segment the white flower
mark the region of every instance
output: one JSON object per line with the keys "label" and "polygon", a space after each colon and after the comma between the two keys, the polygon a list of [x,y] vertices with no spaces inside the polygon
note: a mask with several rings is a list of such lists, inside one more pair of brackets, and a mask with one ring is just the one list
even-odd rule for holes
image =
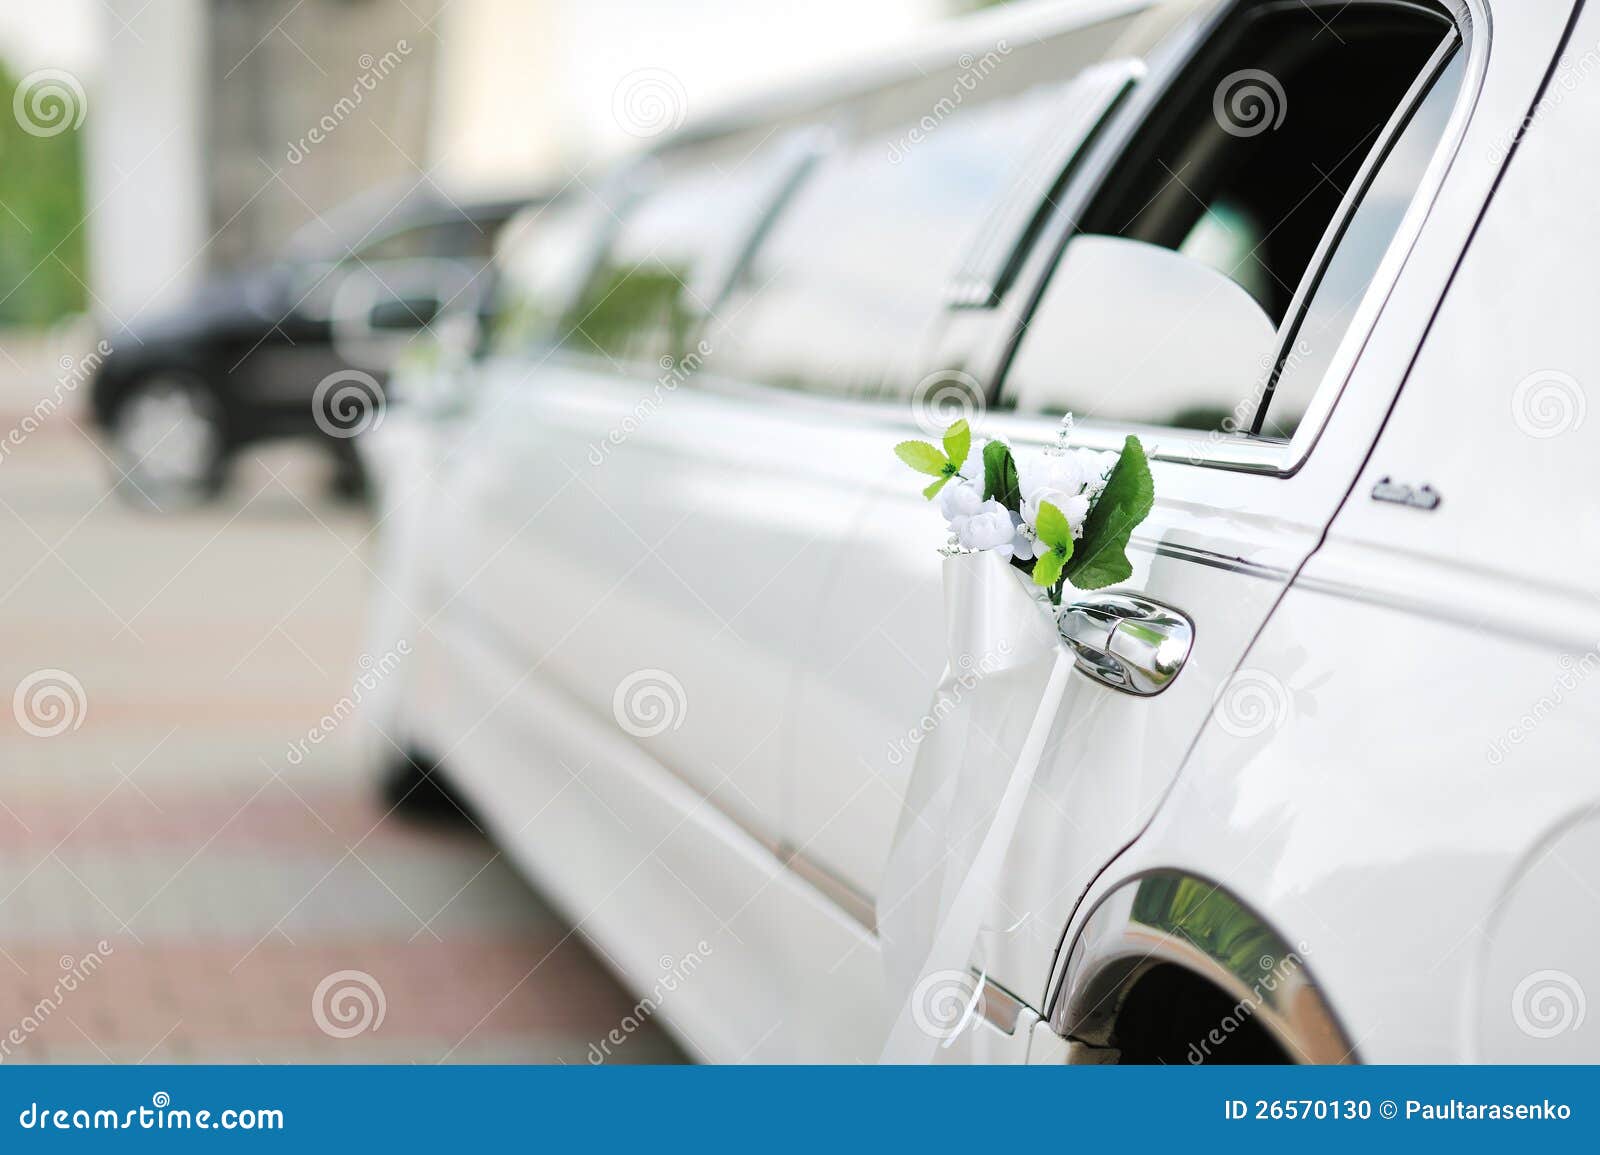
{"label": "white flower", "polygon": [[1085,481],[1086,491],[1092,498],[1098,496],[1103,489],[1111,471],[1121,455],[1112,451],[1097,451],[1086,449],[1079,449],[1074,451],[1079,460],[1079,470]]}
{"label": "white flower", "polygon": [[[1090,498],[1086,493],[1072,494],[1041,490],[1032,499],[1024,499],[1022,507],[1023,520],[1036,531],[1039,504],[1047,502],[1059,509],[1068,522],[1074,537],[1079,537],[1090,508]],[[1051,548],[1041,541],[1036,540],[1032,542],[1033,557],[1041,556]]]}
{"label": "white flower", "polygon": [[[1080,535],[1094,497],[1099,496],[1103,463],[1100,454],[1085,449],[1065,452],[1048,452],[1040,454],[1019,466],[1019,483],[1022,497],[1021,512],[1026,525],[1036,530],[1039,506],[1046,501],[1059,509],[1065,517],[1075,537]],[[1032,556],[1042,556],[1050,547],[1037,540],[1030,543]]]}
{"label": "white flower", "polygon": [[1018,463],[1020,489],[1023,497],[1028,499],[1041,491],[1074,494],[1081,492],[1087,483],[1098,475],[1098,470],[1088,465],[1078,451],[1063,453],[1041,453]]}
{"label": "white flower", "polygon": [[1016,555],[1021,538],[1015,517],[1000,501],[990,500],[982,503],[975,513],[965,518],[955,530],[958,542],[963,548],[981,551],[992,550],[1008,561]]}
{"label": "white flower", "polygon": [[957,478],[947,483],[938,495],[939,508],[953,531],[959,530],[961,523],[978,512],[984,503],[981,487],[975,482]]}

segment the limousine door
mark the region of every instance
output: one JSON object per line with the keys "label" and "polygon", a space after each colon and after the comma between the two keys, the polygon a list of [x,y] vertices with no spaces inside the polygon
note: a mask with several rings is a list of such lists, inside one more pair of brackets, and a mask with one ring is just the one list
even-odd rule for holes
{"label": "limousine door", "polygon": [[[1349,492],[1493,182],[1496,133],[1515,133],[1563,33],[1561,5],[1496,30],[1525,48],[1486,81],[1487,46],[1464,6],[1349,5],[1345,15],[1318,5],[1236,5],[1217,23],[1194,28],[1195,48],[1124,111],[1129,126],[1151,125],[1175,92],[1192,109],[1194,92],[1239,73],[1265,45],[1317,40],[1315,22],[1332,20],[1346,67],[1364,51],[1385,56],[1404,40],[1410,69],[1375,124],[1346,126],[1362,144],[1342,170],[1324,169],[1331,190],[1303,272],[1281,286],[1270,237],[1320,182],[1314,172],[1273,218],[1251,220],[1240,206],[1213,199],[1176,244],[1123,225],[1145,199],[1107,214],[1096,192],[1137,189],[1135,166],[1166,168],[1151,201],[1171,205],[1228,183],[1180,173],[1185,144],[1225,150],[1240,126],[1191,124],[1186,139],[1110,134],[1098,169],[1061,199],[1061,215],[1030,256],[1015,314],[995,317],[997,355],[941,374],[1004,381],[995,402],[970,413],[979,437],[1003,438],[1024,455],[1051,445],[1063,409],[1078,413],[1074,444],[1113,450],[1135,432],[1151,454],[1157,503],[1129,549],[1132,576],[1108,591],[1065,591],[1062,642],[1078,659],[971,961],[991,998],[1041,1010],[1061,934],[1086,886],[1147,824],[1207,720],[1239,740],[1241,761],[1298,710],[1315,711],[1317,690],[1290,671],[1239,668],[1241,657],[1343,500],[1369,500]],[[947,669],[940,559],[943,523],[888,451],[900,436],[923,436],[903,405],[873,410],[893,431],[859,423],[846,452],[876,452],[886,465],[864,484],[870,495],[825,600],[816,645],[801,680],[798,713],[831,721],[798,732],[792,840],[814,869],[872,903],[880,944],[896,950],[897,904],[919,898],[880,890],[921,745],[943,716],[931,692]],[[1313,78],[1284,62],[1274,80],[1288,100],[1288,119],[1262,132],[1327,134],[1339,125]],[[1251,300],[1266,314],[1263,361],[1241,373],[1212,329],[1246,337]],[[1137,649],[1105,644],[1118,629],[1183,653],[1175,677],[1137,668]],[[1010,773],[1016,745],[994,734],[992,774]],[[1136,290],[1144,263],[1172,273]],[[1275,145],[1316,158],[1306,141],[1283,137]],[[1207,287],[1163,301],[1163,292],[1184,281]]]}
{"label": "limousine door", "polygon": [[[720,855],[733,852],[695,840],[706,827],[731,832],[741,854],[754,844],[769,861],[780,836],[782,722],[790,688],[789,654],[805,643],[806,619],[795,607],[820,582],[821,552],[803,550],[810,526],[771,515],[780,498],[753,467],[753,456],[778,439],[772,415],[738,413],[698,390],[709,356],[694,334],[702,310],[714,306],[756,224],[807,162],[811,136],[763,130],[700,142],[641,162],[614,188],[568,195],[602,209],[601,237],[578,290],[557,319],[522,316],[513,302],[505,346],[482,367],[469,432],[445,471],[439,518],[440,621],[481,646],[505,676],[455,756],[497,765],[504,779],[511,836],[547,880],[614,892],[595,919],[632,918],[631,944],[650,954],[718,935],[754,895]],[[544,320],[549,341],[520,348],[515,334]],[[672,896],[636,902],[649,913],[620,915],[651,886],[666,886]],[[822,509],[839,539],[849,513]],[[709,921],[688,924],[676,903],[686,902]]]}

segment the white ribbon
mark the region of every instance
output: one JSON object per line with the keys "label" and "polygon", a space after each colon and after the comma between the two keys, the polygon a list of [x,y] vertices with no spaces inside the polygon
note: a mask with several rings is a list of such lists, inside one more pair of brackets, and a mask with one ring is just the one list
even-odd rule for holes
{"label": "white ribbon", "polygon": [[[947,1028],[932,1000],[946,997],[969,975],[975,946],[1028,795],[1042,760],[1074,662],[1057,634],[1054,614],[1021,573],[990,552],[948,558],[944,573],[949,663],[927,719],[936,723],[922,739],[878,903],[878,921],[891,992],[899,992],[899,1008],[880,1059],[886,1063],[927,1063],[941,1045],[967,1027],[978,992]],[[995,772],[1011,760],[1009,776]]]}

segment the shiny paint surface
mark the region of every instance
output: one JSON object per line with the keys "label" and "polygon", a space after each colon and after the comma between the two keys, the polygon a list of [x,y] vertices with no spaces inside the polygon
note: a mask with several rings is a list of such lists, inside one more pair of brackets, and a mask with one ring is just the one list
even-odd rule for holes
{"label": "shiny paint surface", "polygon": [[[619,726],[648,704],[618,690],[626,684],[662,687],[665,726],[638,737],[651,756],[741,822],[776,840],[782,833],[783,754],[793,657],[813,643],[818,594],[853,509],[846,491],[828,476],[832,458],[815,450],[833,439],[826,422],[681,387],[645,420],[635,412],[652,385],[647,377],[554,361],[527,381],[511,366],[482,399],[499,417],[463,450],[475,474],[460,503],[475,518],[473,535],[449,558],[441,582],[458,593],[454,609],[479,616],[520,654],[538,658],[532,674],[564,686],[599,716],[617,713]],[[636,729],[656,728],[640,713]]]}
{"label": "shiny paint surface", "polygon": [[[1208,725],[1151,828],[1098,881],[1085,908],[1143,870],[1176,867],[1216,880],[1298,944],[1360,1055],[1369,1062],[1593,1062],[1600,1053],[1582,1022],[1588,997],[1600,987],[1600,901],[1596,897],[1594,735],[1600,723],[1600,609],[1593,592],[1595,532],[1571,511],[1589,499],[1600,430],[1583,418],[1585,394],[1563,387],[1599,372],[1589,338],[1593,293],[1539,290],[1570,278],[1574,253],[1592,252],[1600,233],[1575,173],[1599,161],[1589,127],[1600,112],[1600,89],[1562,84],[1518,145],[1378,443],[1328,536],[1246,657],[1264,708],[1249,732]],[[1370,499],[1384,475],[1433,485],[1442,501],[1428,511]],[[1468,174],[1491,167],[1496,136],[1471,134],[1458,162]],[[1573,52],[1600,39],[1600,18],[1586,10],[1572,33]],[[1502,19],[1496,47],[1533,27]],[[1523,383],[1532,374],[1552,388],[1537,405]]]}

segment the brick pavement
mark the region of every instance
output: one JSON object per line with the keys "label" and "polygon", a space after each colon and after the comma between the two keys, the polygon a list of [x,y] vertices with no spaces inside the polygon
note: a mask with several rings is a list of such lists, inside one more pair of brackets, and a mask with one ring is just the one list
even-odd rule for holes
{"label": "brick pavement", "polygon": [[[138,513],[107,497],[104,462],[64,412],[0,461],[0,696],[28,682],[34,710],[0,709],[0,1061],[585,1062],[590,1047],[634,1005],[585,945],[474,830],[421,827],[386,812],[339,737],[295,765],[286,753],[352,685],[370,548],[366,515],[317,497],[320,462],[283,450],[250,461],[223,505],[174,517]],[[683,1057],[658,1025],[648,1024],[614,1052],[615,1061],[678,1061]]]}

